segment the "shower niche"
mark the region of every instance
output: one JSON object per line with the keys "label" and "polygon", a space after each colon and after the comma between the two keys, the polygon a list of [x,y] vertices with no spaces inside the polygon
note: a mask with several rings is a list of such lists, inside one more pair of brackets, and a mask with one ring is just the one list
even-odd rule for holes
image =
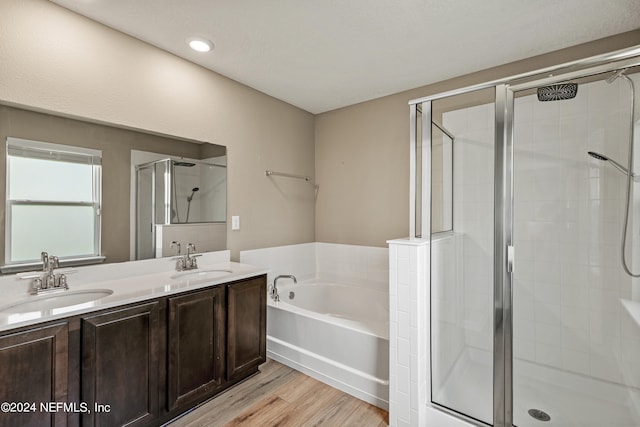
{"label": "shower niche", "polygon": [[[136,259],[145,259],[172,255],[176,255],[177,248],[171,248],[171,242],[175,240],[184,243],[190,242],[195,244],[198,252],[226,249],[226,154],[224,153],[202,160],[165,158],[137,164],[135,168],[136,226]],[[145,156],[139,154],[140,159]]]}

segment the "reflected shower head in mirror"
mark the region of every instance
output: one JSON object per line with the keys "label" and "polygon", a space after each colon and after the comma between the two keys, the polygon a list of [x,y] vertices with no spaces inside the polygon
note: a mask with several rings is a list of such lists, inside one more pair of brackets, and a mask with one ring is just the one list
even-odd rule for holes
{"label": "reflected shower head in mirror", "polygon": [[549,101],[566,100],[575,98],[577,94],[578,88],[578,83],[565,83],[563,84],[559,84],[541,87],[537,88],[537,96],[538,100],[544,102]]}
{"label": "reflected shower head in mirror", "polygon": [[[602,154],[596,152],[590,151],[587,153],[592,157],[598,160],[603,161],[609,162],[611,164],[622,173],[625,175],[628,175],[628,170],[619,163],[616,161]],[[632,173],[632,177],[636,176]]]}
{"label": "reflected shower head in mirror", "polygon": [[195,163],[183,161],[173,161],[174,166],[192,167],[195,166]]}

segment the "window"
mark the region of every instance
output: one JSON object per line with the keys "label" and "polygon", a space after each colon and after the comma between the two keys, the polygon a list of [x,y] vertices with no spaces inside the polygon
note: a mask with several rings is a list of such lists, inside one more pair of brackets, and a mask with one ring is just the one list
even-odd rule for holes
{"label": "window", "polygon": [[21,139],[9,137],[7,141],[7,175],[6,198],[5,265],[39,262],[42,250],[58,256],[61,260],[96,257],[100,256],[101,151],[77,147]]}

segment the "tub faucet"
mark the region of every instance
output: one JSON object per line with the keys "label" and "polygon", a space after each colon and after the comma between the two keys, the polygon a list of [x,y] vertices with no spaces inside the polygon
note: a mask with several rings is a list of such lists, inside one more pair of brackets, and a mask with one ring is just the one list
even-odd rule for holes
{"label": "tub faucet", "polygon": [[276,302],[280,301],[278,292],[277,287],[277,282],[279,279],[286,278],[292,279],[294,282],[294,284],[297,284],[297,280],[295,276],[293,275],[279,275],[274,279],[273,283],[270,287],[269,290],[269,294],[272,299]]}

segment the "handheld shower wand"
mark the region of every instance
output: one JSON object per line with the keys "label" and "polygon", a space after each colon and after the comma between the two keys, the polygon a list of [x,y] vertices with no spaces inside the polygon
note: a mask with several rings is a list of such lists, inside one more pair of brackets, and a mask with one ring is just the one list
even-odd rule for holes
{"label": "handheld shower wand", "polygon": [[616,72],[605,80],[609,85],[619,78],[627,82],[630,90],[630,118],[629,122],[628,167],[624,167],[617,162],[599,153],[591,151],[587,153],[593,158],[611,163],[612,165],[626,176],[626,194],[621,242],[621,261],[624,271],[630,276],[636,278],[640,277],[640,273],[636,273],[632,272],[627,263],[626,256],[626,244],[628,229],[629,216],[631,192],[631,185],[636,175],[632,172],[634,169],[634,129],[635,107],[635,88],[634,83],[625,73],[626,69],[616,70]]}
{"label": "handheld shower wand", "polygon": [[199,187],[194,187],[191,194],[187,199],[188,202],[191,202],[192,198],[193,199],[195,192],[199,191]]}
{"label": "handheld shower wand", "polygon": [[199,187],[194,187],[190,196],[187,197],[188,206],[187,207],[186,220],[184,221],[188,223],[190,209],[190,205],[196,192],[199,191]]}
{"label": "handheld shower wand", "polygon": [[[598,160],[610,162],[618,171],[625,175],[629,175],[628,169],[626,168],[616,161],[604,155],[597,152],[589,151],[588,154],[592,157]],[[634,178],[639,175],[632,173],[630,177]]]}

